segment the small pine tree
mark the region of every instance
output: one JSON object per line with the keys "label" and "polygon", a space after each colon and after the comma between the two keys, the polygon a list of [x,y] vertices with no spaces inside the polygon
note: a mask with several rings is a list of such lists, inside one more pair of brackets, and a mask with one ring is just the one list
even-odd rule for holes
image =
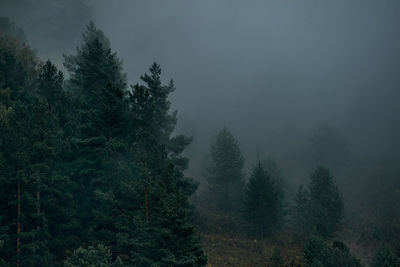
{"label": "small pine tree", "polygon": [[254,169],[246,188],[243,201],[244,209],[244,219],[248,222],[250,230],[249,232],[262,239],[266,235],[270,234],[273,230],[277,228],[280,220],[282,204],[281,196],[277,190],[273,180],[271,178],[264,170],[260,162]]}
{"label": "small pine tree", "polygon": [[334,241],[330,248],[321,238],[317,237],[313,237],[306,242],[304,249],[304,257],[306,264],[306,266],[311,267],[321,266],[330,267],[342,266],[351,267],[361,267],[363,266],[358,259],[351,254],[350,251],[344,243],[340,241]]}
{"label": "small pine tree", "polygon": [[313,231],[325,237],[330,235],[337,230],[343,217],[343,201],[333,178],[327,168],[319,167],[311,174],[311,182],[309,187],[309,191],[303,190],[303,187],[300,187],[296,197],[295,217],[298,221],[297,222],[306,232]]}
{"label": "small pine tree", "polygon": [[210,193],[212,200],[216,202],[217,208],[226,211],[232,211],[237,210],[240,205],[240,200],[242,197],[244,185],[244,175],[243,171],[244,161],[239,145],[237,141],[229,130],[225,126],[217,135],[211,146],[211,165],[207,170],[205,175],[209,185]]}

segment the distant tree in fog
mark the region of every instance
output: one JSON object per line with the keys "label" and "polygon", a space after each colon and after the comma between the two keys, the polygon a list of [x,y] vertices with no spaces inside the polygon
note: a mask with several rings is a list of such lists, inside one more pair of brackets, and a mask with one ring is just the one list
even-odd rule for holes
{"label": "distant tree in fog", "polygon": [[300,186],[295,199],[296,203],[295,210],[296,223],[301,227],[303,231],[308,232],[314,231],[319,234],[325,237],[329,236],[338,229],[338,227],[343,217],[344,204],[340,193],[333,178],[329,172],[329,170],[323,167],[318,167],[312,174],[309,190],[305,190],[302,186]]}
{"label": "distant tree in fog", "polygon": [[211,166],[207,171],[206,176],[209,186],[210,193],[213,200],[216,202],[217,208],[224,210],[230,210],[238,208],[244,185],[244,175],[243,171],[244,161],[244,157],[243,157],[237,141],[229,130],[225,126],[217,135],[211,146]]}
{"label": "distant tree in fog", "polygon": [[6,17],[0,17],[0,34],[3,35],[13,38],[17,40],[22,43],[26,42],[26,36],[24,32],[24,31],[8,18]]}
{"label": "distant tree in fog", "polygon": [[261,238],[269,234],[278,227],[282,213],[282,196],[275,182],[269,174],[264,169],[260,162],[254,169],[246,187],[243,202],[244,210],[243,212],[244,218],[248,223],[248,227],[249,233]]}
{"label": "distant tree in fog", "polygon": [[[294,190],[287,179],[282,175],[282,173],[281,169],[278,164],[274,159],[269,159],[261,161],[261,164],[266,172],[270,175],[276,186],[276,188],[281,196],[282,200],[287,201],[288,195],[293,195],[295,194]],[[287,204],[286,202],[285,205]]]}
{"label": "distant tree in fog", "polygon": [[314,154],[316,164],[321,166],[325,166],[333,170],[337,170],[341,168],[345,165],[347,156],[347,149],[345,140],[338,133],[333,127],[327,124],[320,124],[316,129],[313,134],[311,138]]}

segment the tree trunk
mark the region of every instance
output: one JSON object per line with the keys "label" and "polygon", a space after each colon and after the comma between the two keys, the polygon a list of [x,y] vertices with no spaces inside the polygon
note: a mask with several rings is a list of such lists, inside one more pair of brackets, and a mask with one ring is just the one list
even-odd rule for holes
{"label": "tree trunk", "polygon": [[21,208],[21,192],[20,183],[20,179],[18,176],[18,180],[17,199],[18,201],[17,206],[17,267],[21,266],[20,265],[20,242],[21,224],[20,220]]}
{"label": "tree trunk", "polygon": [[[40,213],[40,190],[38,190],[37,193],[37,213],[39,219]],[[37,228],[39,231],[40,227],[40,223],[37,224]]]}

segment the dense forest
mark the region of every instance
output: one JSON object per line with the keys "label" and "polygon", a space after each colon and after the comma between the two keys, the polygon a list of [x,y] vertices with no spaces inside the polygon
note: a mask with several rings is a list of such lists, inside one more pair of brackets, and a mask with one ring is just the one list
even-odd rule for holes
{"label": "dense forest", "polygon": [[[68,10],[62,1],[55,1],[63,16],[48,15],[49,24],[58,26],[67,32],[79,32],[78,45],[73,51],[74,40],[54,35],[45,28],[32,30],[24,19],[26,10],[0,18],[0,266],[268,266],[349,267],[368,266],[379,267],[400,266],[400,165],[391,149],[385,157],[362,157],[352,151],[346,136],[330,122],[318,123],[309,134],[310,153],[302,155],[302,160],[295,164],[259,150],[250,148],[251,139],[264,127],[274,130],[261,111],[257,118],[260,128],[247,128],[244,136],[227,122],[216,125],[204,144],[197,140],[199,131],[183,131],[178,119],[185,109],[175,110],[173,94],[182,90],[159,64],[150,60],[147,67],[139,65],[143,73],[131,84],[132,75],[124,67],[127,63],[114,48],[112,39],[89,18],[90,8],[81,1],[72,1]],[[5,1],[4,10],[22,10],[24,1],[15,4]],[[47,37],[40,48],[49,51],[44,53],[35,49],[41,41],[40,34]],[[75,25],[69,14],[79,9]],[[397,146],[395,139],[389,139],[393,147]],[[281,151],[287,150],[289,146],[282,144]],[[393,113],[389,117],[398,118],[399,114]],[[398,131],[392,124],[393,136]],[[53,49],[51,38],[57,40]],[[287,153],[296,158],[292,150]]]}

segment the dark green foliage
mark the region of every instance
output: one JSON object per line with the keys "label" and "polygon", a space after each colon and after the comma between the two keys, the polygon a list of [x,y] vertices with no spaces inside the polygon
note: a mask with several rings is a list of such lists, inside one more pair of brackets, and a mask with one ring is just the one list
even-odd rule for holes
{"label": "dark green foliage", "polygon": [[67,267],[95,267],[99,266],[100,267],[123,266],[119,258],[114,262],[112,262],[112,255],[109,249],[100,244],[96,247],[90,246],[86,249],[81,247],[74,251],[74,253],[65,261],[64,266]]}
{"label": "dark green foliage", "polygon": [[[0,161],[3,168],[0,178],[2,199],[1,216],[3,226],[0,239],[5,241],[4,250],[0,253],[15,263],[17,259],[16,251],[18,246],[15,241],[20,239],[20,263],[25,266],[46,265],[50,262],[49,246],[50,234],[47,219],[45,215],[48,201],[47,195],[42,193],[46,192],[48,187],[52,185],[52,169],[55,160],[57,141],[57,128],[56,121],[45,104],[33,98],[31,103],[22,104],[17,103],[7,115],[7,121],[1,125],[1,154]],[[58,190],[57,185],[51,190]],[[18,193],[14,193],[17,188]]]}
{"label": "dark green foliage", "polygon": [[63,86],[63,80],[64,80],[62,72],[57,70],[57,69],[48,59],[40,70],[39,75],[39,81],[38,94],[44,98],[45,98],[50,107],[50,108],[54,108],[55,105],[63,101],[63,94],[64,94],[62,86]]}
{"label": "dark green foliage", "polygon": [[[161,80],[161,69],[158,64],[154,63],[149,69],[149,74],[144,74],[141,78],[145,85],[136,84],[133,88],[130,97],[131,110],[130,114],[132,129],[136,128],[135,137],[137,141],[134,148],[145,153],[151,151],[152,163],[147,162],[148,167],[152,168],[151,165],[155,164],[160,166],[160,162],[167,158],[169,163],[174,164],[174,176],[176,176],[178,185],[187,198],[197,189],[198,184],[191,179],[184,177],[183,172],[188,167],[188,159],[180,155],[193,139],[183,135],[172,136],[177,120],[177,111],[170,113],[170,103],[168,98],[170,94],[175,91],[174,84],[172,80],[166,85],[162,85]],[[146,157],[142,152],[141,161]]]}
{"label": "dark green foliage", "polygon": [[327,169],[319,166],[312,174],[309,190],[304,190],[301,185],[296,196],[295,216],[297,224],[301,227],[303,231],[308,233],[313,231],[325,237],[329,236],[337,230],[343,217],[343,201],[333,178]]}
{"label": "dark green foliage", "polygon": [[183,177],[183,171],[186,167],[187,161],[179,155],[191,140],[183,136],[171,137],[172,132],[176,123],[176,113],[169,114],[168,94],[174,90],[171,82],[168,86],[162,86],[160,80],[161,68],[155,63],[150,69],[150,75],[145,74],[142,78],[146,85],[134,85],[129,96],[129,108],[127,116],[132,130],[127,132],[127,141],[129,160],[131,164],[127,169],[133,176],[121,180],[112,194],[108,193],[98,193],[108,206],[110,213],[114,213],[113,226],[118,232],[115,238],[115,244],[116,254],[120,255],[125,264],[130,264],[136,266],[205,266],[206,260],[199,240],[192,225],[188,222],[187,209],[188,205],[187,198],[193,191],[188,190],[189,186],[195,191],[196,185],[190,180]]}
{"label": "dark green foliage", "polygon": [[321,238],[316,237],[308,240],[305,245],[304,250],[304,255],[306,266],[315,267],[315,266],[334,267],[338,266],[349,267],[359,267],[363,266],[358,259],[351,255],[350,251],[344,243],[339,241],[334,241],[330,248]]}
{"label": "dark green foliage", "polygon": [[249,233],[261,238],[269,234],[279,226],[280,220],[282,213],[282,199],[280,193],[277,188],[275,183],[259,162],[254,169],[247,185],[243,201],[244,210],[243,214],[245,219],[249,225]]}
{"label": "dark green foliage", "polygon": [[129,251],[129,257],[124,263],[139,266],[204,266],[207,260],[202,249],[200,241],[196,235],[194,227],[188,222],[186,212],[180,205],[180,196],[175,194],[167,193],[177,189],[169,188],[168,191],[159,187],[158,189],[160,199],[156,199],[153,190],[153,196],[148,200],[151,208],[148,220],[145,215],[146,210],[143,210],[143,215],[137,214],[135,218],[136,224],[128,223],[119,225],[126,229],[129,224],[131,229],[118,236],[117,247],[119,251]]}
{"label": "dark green foliage", "polygon": [[37,78],[37,71],[38,59],[31,49],[25,44],[21,43],[9,36],[0,35],[0,90],[10,90],[10,102],[18,100],[26,101],[29,94],[32,94],[36,84]]}
{"label": "dark green foliage", "polygon": [[294,224],[295,222],[297,228],[304,234],[304,233],[308,233],[312,230],[312,225],[310,224],[310,220],[312,217],[312,212],[310,204],[310,197],[309,192],[305,189],[304,189],[303,185],[300,185],[298,189],[297,193],[295,197],[295,207],[293,216],[294,218]]}
{"label": "dark green foliage", "polygon": [[[167,86],[161,83],[161,68],[155,62],[150,69],[150,73],[141,77],[144,85],[135,85],[128,95],[120,60],[111,51],[109,42],[102,32],[91,23],[84,35],[84,44],[78,48],[76,56],[65,56],[65,66],[70,73],[66,92],[62,73],[49,61],[39,65],[29,49],[19,45],[15,40],[0,37],[0,172],[0,265],[41,266],[61,265],[68,256],[65,266],[204,266],[207,261],[194,227],[189,221],[190,206],[187,198],[196,190],[198,184],[183,175],[183,171],[187,168],[188,159],[180,155],[192,139],[182,135],[172,136],[177,121],[175,112],[170,112],[169,94],[175,90],[172,80]],[[95,248],[91,244],[105,244]]]}
{"label": "dark green foliage", "polygon": [[210,193],[212,200],[216,202],[218,208],[227,211],[231,211],[236,209],[239,207],[239,203],[242,196],[244,184],[244,176],[243,172],[244,160],[237,141],[225,126],[217,135],[211,147],[211,166],[207,171],[206,176],[209,186]]}
{"label": "dark green foliage", "polygon": [[77,204],[77,212],[80,220],[82,241],[88,242],[92,235],[101,233],[99,227],[104,228],[104,222],[95,219],[94,209],[102,210],[102,206],[94,205],[97,201],[94,194],[96,190],[112,189],[112,180],[108,173],[113,166],[109,155],[114,155],[121,146],[123,112],[124,108],[124,99],[126,87],[125,76],[122,72],[121,61],[117,58],[116,54],[111,52],[109,41],[91,22],[83,36],[84,42],[77,50],[76,56],[66,56],[64,65],[70,73],[69,89],[72,93],[72,99],[76,108],[72,120],[73,125],[70,140],[70,149],[67,158],[68,162],[65,167],[72,180],[77,184],[77,191],[75,195],[75,200]]}
{"label": "dark green foliage", "polygon": [[102,136],[109,139],[115,136],[120,127],[123,105],[123,98],[125,94],[126,86],[126,78],[124,73],[122,73],[122,65],[115,53],[112,53],[108,39],[104,36],[103,32],[99,30],[91,22],[83,36],[84,44],[77,48],[76,55],[64,56],[65,61],[64,65],[70,74],[69,88],[73,93],[74,101],[76,101],[78,110],[77,119],[79,124],[80,138],[89,138]]}
{"label": "dark green foliage", "polygon": [[371,266],[374,267],[383,267],[400,266],[400,258],[386,245],[381,245],[377,250],[372,260]]}
{"label": "dark green foliage", "polygon": [[[5,46],[1,47],[0,51],[7,60],[3,62],[7,66],[3,82],[10,87],[2,91],[2,101],[1,106],[5,108],[1,118],[1,127],[0,144],[1,148],[0,161],[1,170],[0,177],[2,200],[1,216],[2,226],[0,231],[5,244],[0,252],[7,261],[17,262],[17,241],[18,235],[20,242],[20,264],[25,266],[40,265],[46,265],[64,254],[65,249],[71,245],[72,236],[74,226],[72,193],[73,187],[68,177],[60,175],[57,168],[60,164],[64,140],[58,114],[60,103],[52,108],[52,103],[42,89],[46,88],[48,94],[53,90],[61,96],[62,76],[50,62],[36,69],[36,58],[29,48],[13,43],[9,40],[3,39]],[[14,85],[15,74],[22,75],[18,83]],[[47,75],[48,73],[57,74],[59,75]],[[12,64],[17,64],[15,70]],[[20,226],[18,231],[18,221]]]}

